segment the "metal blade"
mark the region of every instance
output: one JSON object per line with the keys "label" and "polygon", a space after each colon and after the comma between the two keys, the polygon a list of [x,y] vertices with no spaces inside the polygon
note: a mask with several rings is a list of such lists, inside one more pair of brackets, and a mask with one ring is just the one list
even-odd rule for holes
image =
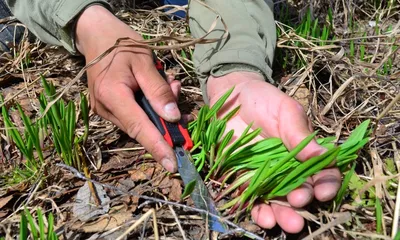
{"label": "metal blade", "polygon": [[[185,150],[181,147],[175,147],[175,152],[177,156],[178,162],[178,170],[185,185],[196,179],[196,184],[194,189],[192,193],[191,192],[191,197],[196,207],[201,209],[206,210],[211,213],[219,216],[220,215],[216,207],[214,202],[209,193],[207,188],[204,183],[201,177],[194,166]],[[216,231],[222,233],[227,233],[227,227],[221,221],[215,217],[208,215],[208,222],[211,230]],[[207,219],[207,215],[203,214],[203,218]]]}

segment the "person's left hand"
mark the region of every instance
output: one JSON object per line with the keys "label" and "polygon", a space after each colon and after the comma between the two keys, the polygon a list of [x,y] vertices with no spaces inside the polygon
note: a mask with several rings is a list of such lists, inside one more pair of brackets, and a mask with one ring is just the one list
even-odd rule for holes
{"label": "person's left hand", "polygon": [[[235,107],[241,105],[240,112],[228,122],[226,131],[233,129],[235,130],[235,136],[240,136],[243,131],[249,124],[253,122],[253,129],[261,127],[263,130],[258,140],[269,137],[276,137],[281,138],[286,147],[290,150],[297,146],[301,141],[312,133],[312,127],[301,105],[297,102],[272,85],[264,81],[263,77],[259,74],[247,72],[236,72],[218,78],[210,77],[207,86],[207,91],[211,107],[225,92],[235,85],[235,89],[222,110],[222,114],[227,113]],[[323,202],[331,200],[336,195],[341,183],[341,172],[336,168],[323,169],[324,170],[310,178],[307,182],[287,195],[287,201],[293,207],[298,208],[303,207],[311,202],[314,197],[318,200]],[[289,233],[298,233],[304,228],[304,219],[292,208],[273,203],[269,205],[261,203],[254,206],[251,212],[253,220],[261,227],[269,229],[273,227],[278,223],[283,230]],[[316,143],[314,139],[296,156],[299,160],[304,161],[315,156],[320,155],[327,150]]]}

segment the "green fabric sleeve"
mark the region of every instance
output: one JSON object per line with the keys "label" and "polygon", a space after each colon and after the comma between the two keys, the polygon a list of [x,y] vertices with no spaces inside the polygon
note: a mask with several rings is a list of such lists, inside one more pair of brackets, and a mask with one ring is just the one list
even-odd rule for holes
{"label": "green fabric sleeve", "polygon": [[88,6],[94,4],[101,4],[111,10],[111,6],[104,0],[6,0],[6,1],[14,16],[29,28],[31,32],[44,42],[55,45],[62,46],[72,54],[76,54],[77,52],[74,41],[75,25],[74,19]]}
{"label": "green fabric sleeve", "polygon": [[[200,81],[204,99],[208,101],[206,86],[207,80],[210,75],[217,77],[222,76],[235,71],[246,71],[257,72],[261,74],[272,83],[272,65],[276,43],[276,31],[275,22],[273,14],[273,2],[270,0],[190,0],[189,5],[189,24],[192,35],[197,38],[204,36],[212,25],[219,14],[226,24],[229,35],[226,39],[222,39],[217,42],[209,44],[198,44],[195,48],[193,59],[197,74]],[[221,38],[224,34],[224,28],[222,22],[218,19],[218,24],[207,38]],[[205,4],[216,12],[216,13],[204,6]]]}

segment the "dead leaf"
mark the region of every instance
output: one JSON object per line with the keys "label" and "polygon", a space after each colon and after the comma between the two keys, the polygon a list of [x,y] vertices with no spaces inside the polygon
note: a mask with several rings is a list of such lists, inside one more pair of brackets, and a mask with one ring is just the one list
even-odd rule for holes
{"label": "dead leaf", "polygon": [[128,172],[131,176],[131,179],[134,181],[139,181],[148,180],[152,179],[155,174],[153,173],[158,172],[157,167],[155,164],[151,163],[144,163],[142,164],[141,164],[139,169],[134,169]]}
{"label": "dead leaf", "polygon": [[169,194],[170,190],[170,189],[172,185],[171,179],[169,177],[165,177],[158,185],[159,186],[155,186],[153,187],[157,187],[161,190],[162,194],[166,195]]}
{"label": "dead leaf", "polygon": [[0,198],[0,209],[4,207],[13,197],[13,195],[11,195],[6,197]]}
{"label": "dead leaf", "polygon": [[107,231],[122,225],[123,224],[132,219],[133,219],[133,216],[131,211],[121,211],[106,216],[94,222],[89,223],[85,223],[82,227],[82,223],[78,222],[74,224],[71,228],[73,230],[81,230],[87,233],[98,232],[102,232]]}
{"label": "dead leaf", "polygon": [[100,170],[102,172],[106,172],[112,170],[119,170],[127,168],[130,164],[131,165],[138,159],[139,155],[138,155],[131,157],[126,158],[119,155],[113,155],[111,157],[107,163],[103,164]]}
{"label": "dead leaf", "polygon": [[284,75],[286,76],[281,77],[280,83],[284,85],[288,80],[291,80],[289,79],[293,76],[290,74],[288,75]]}
{"label": "dead leaf", "polygon": [[240,223],[239,226],[250,232],[256,233],[257,232],[261,230],[261,228],[257,225],[254,223],[250,221],[246,220],[246,221]]}
{"label": "dead leaf", "polygon": [[174,178],[175,179],[171,179],[171,189],[169,195],[169,199],[178,202],[180,200],[182,193],[182,188],[181,184],[179,180]]}
{"label": "dead leaf", "polygon": [[310,92],[308,88],[303,84],[296,90],[296,91],[294,95],[293,94],[293,99],[297,100],[303,107],[304,109],[308,109],[310,105]]}
{"label": "dead leaf", "polygon": [[8,215],[9,212],[7,211],[0,211],[0,218],[2,218]]}
{"label": "dead leaf", "polygon": [[97,196],[100,200],[101,206],[95,206],[97,205],[92,203],[94,203],[94,198],[90,189],[87,181],[85,185],[80,188],[77,194],[75,202],[73,206],[73,215],[81,221],[87,221],[93,217],[104,214],[108,212],[110,207],[110,202],[109,204],[110,199],[107,195],[105,190],[101,185],[94,183],[93,184],[96,191]]}
{"label": "dead leaf", "polygon": [[134,182],[146,180],[148,180],[147,176],[143,171],[134,169],[134,170],[129,171],[128,173],[130,174],[131,178]]}

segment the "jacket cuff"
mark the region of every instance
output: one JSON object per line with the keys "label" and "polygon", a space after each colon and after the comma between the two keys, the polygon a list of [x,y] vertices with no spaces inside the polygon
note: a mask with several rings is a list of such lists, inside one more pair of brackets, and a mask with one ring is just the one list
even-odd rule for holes
{"label": "jacket cuff", "polygon": [[[197,38],[201,37],[208,33],[208,29],[214,24],[214,27],[207,37],[207,39],[218,39],[217,42],[205,44],[197,44],[193,56],[193,61],[196,69],[196,73],[200,82],[204,100],[208,101],[206,86],[209,76],[220,77],[229,73],[245,71],[258,73],[264,76],[265,80],[273,83],[272,77],[272,65],[276,43],[276,31],[273,13],[273,4],[271,0],[233,0],[225,1],[203,0],[201,5],[198,1],[191,1],[189,5],[189,22],[192,35]],[[218,14],[224,21],[228,29],[225,28],[220,18],[216,23],[215,21]],[[226,29],[229,35],[223,39]]]}
{"label": "jacket cuff", "polygon": [[76,48],[75,43],[75,33],[76,23],[79,15],[88,7],[94,5],[101,5],[108,9],[108,10],[112,11],[112,7],[107,1],[103,0],[88,0],[76,1],[78,0],[71,1],[65,0],[60,2],[58,6],[55,10],[53,18],[57,26],[58,24],[58,38],[60,42],[66,50],[75,55],[79,54]]}

